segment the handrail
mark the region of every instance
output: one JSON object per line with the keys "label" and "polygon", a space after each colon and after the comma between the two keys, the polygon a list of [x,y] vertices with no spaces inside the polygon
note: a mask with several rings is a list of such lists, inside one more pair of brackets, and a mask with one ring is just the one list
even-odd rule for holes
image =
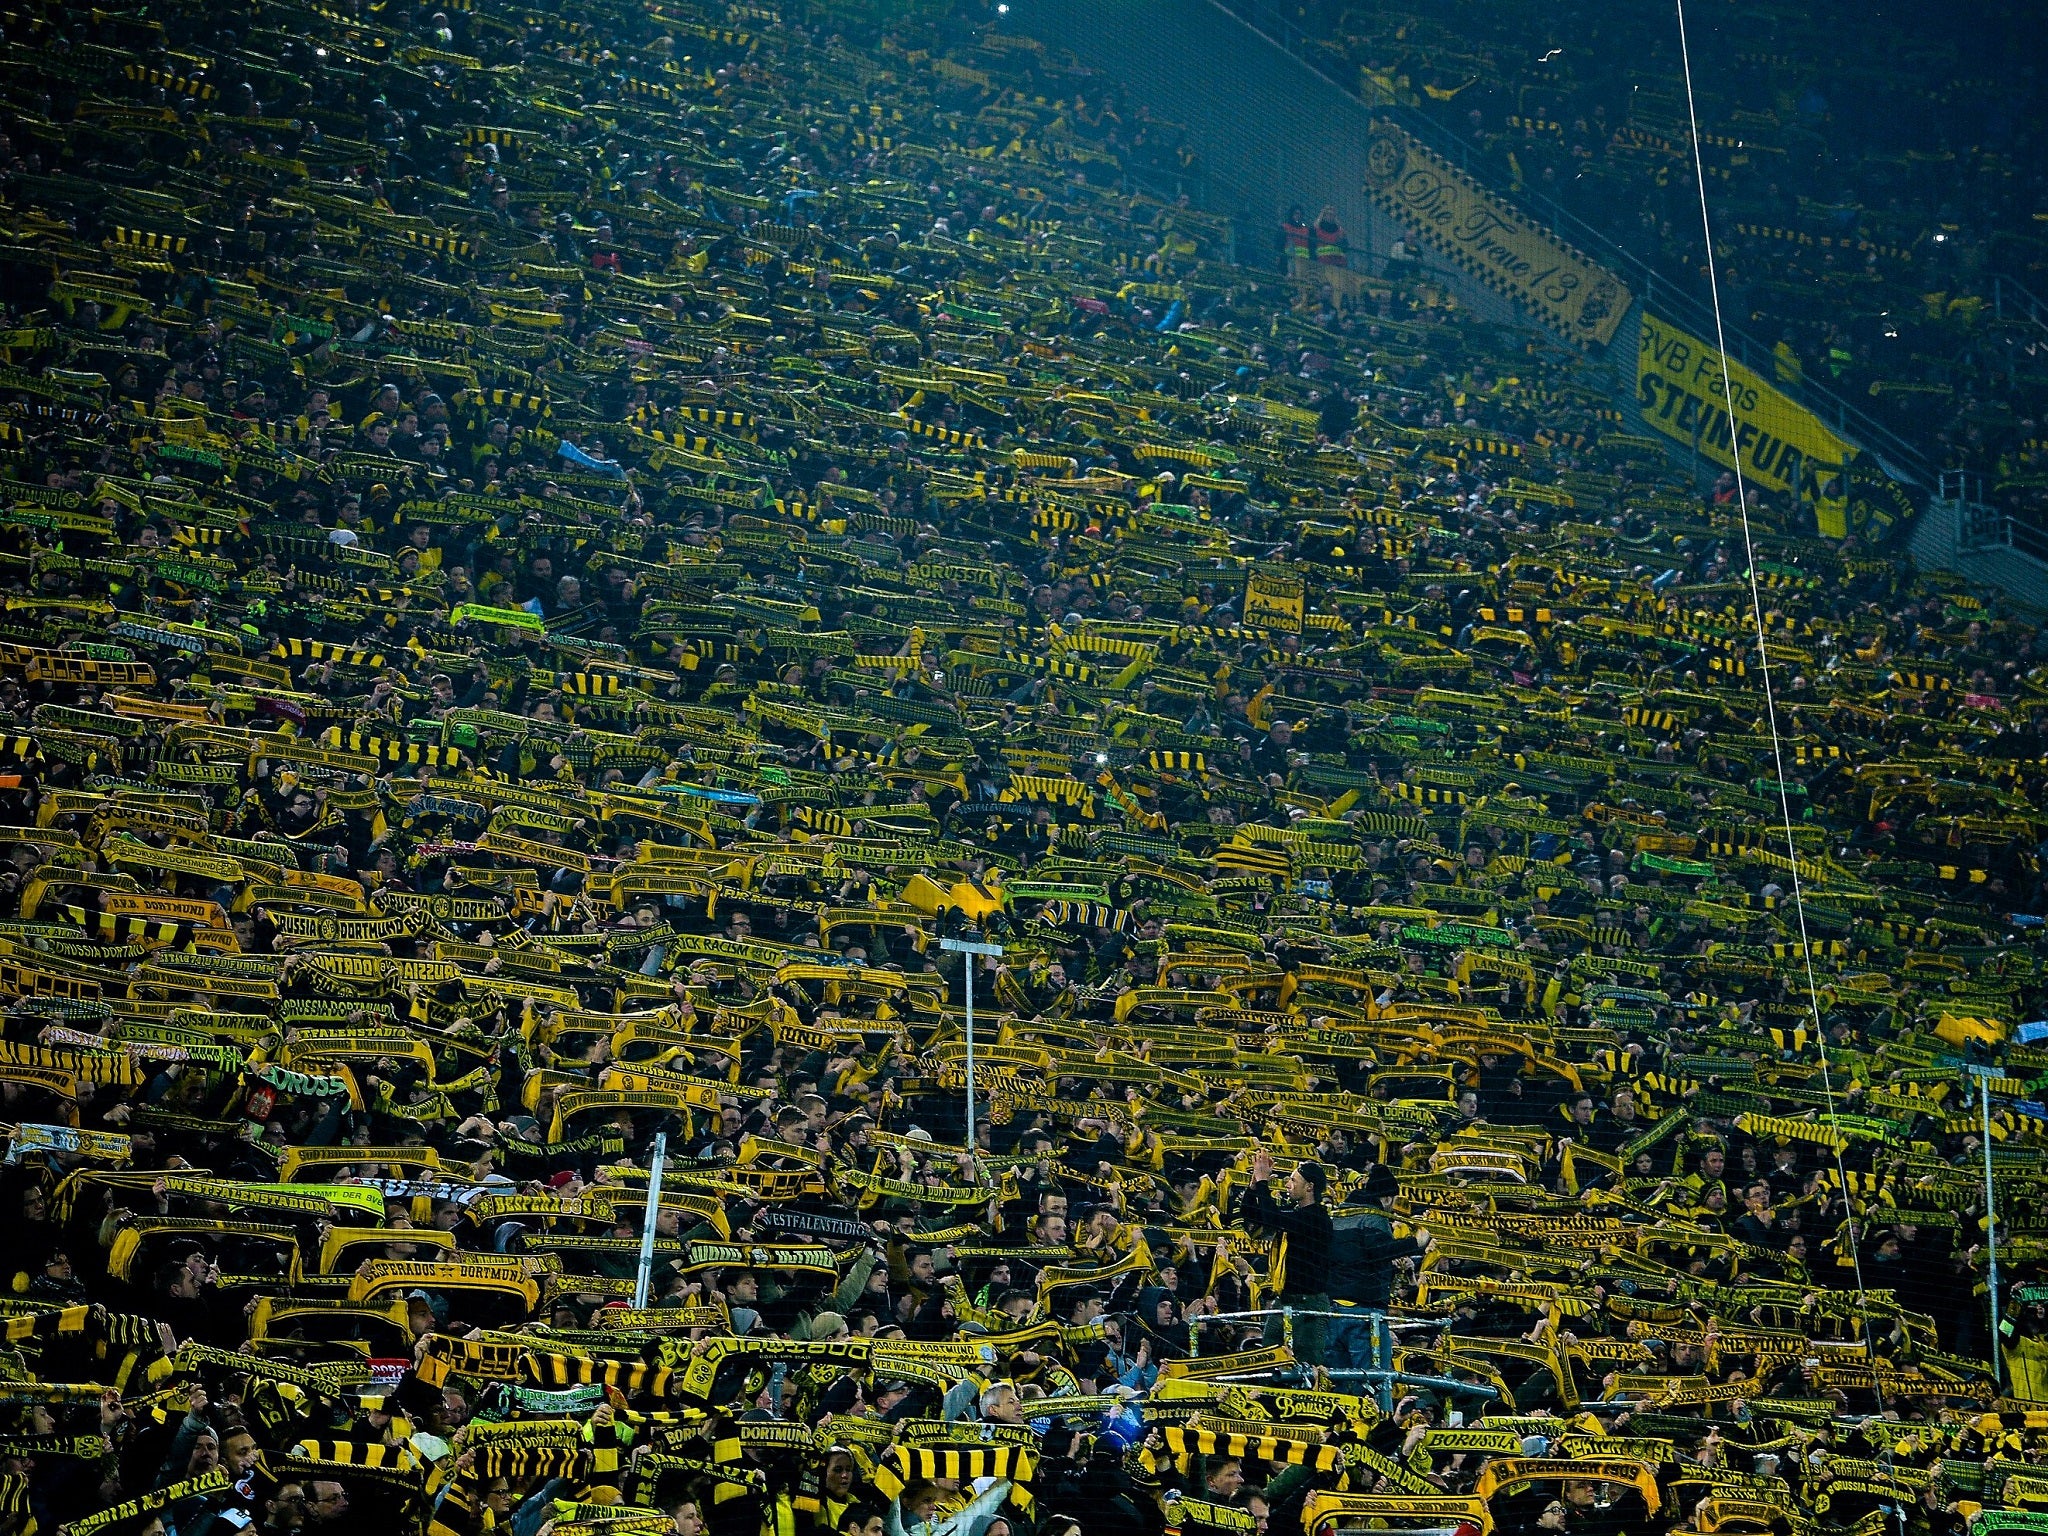
{"label": "handrail", "polygon": [[1984,499],[1982,477],[1972,472],[1946,469],[1939,477],[1937,497],[1956,508],[1955,543],[1958,554],[1976,553],[2003,548],[2048,567],[2048,531],[2022,521]]}
{"label": "handrail", "polygon": [[2041,330],[2048,331],[2048,301],[2041,300],[2014,278],[2000,274],[1994,274],[1992,280],[1993,315],[2000,320],[2008,319],[2008,308],[2013,312],[2010,318],[2023,319]]}
{"label": "handrail", "polygon": [[[1404,129],[1486,186],[1491,184],[1492,170],[1479,147],[1426,115],[1392,99],[1369,99],[1353,84],[1333,77],[1312,54],[1306,34],[1265,0],[1208,0],[1211,4],[1296,60],[1347,97],[1396,119]],[[1714,334],[1714,314],[1690,289],[1550,197],[1526,190],[1515,199],[1545,220],[1551,228],[1619,271],[1646,307],[1653,302],[1702,337]],[[1925,449],[1811,378],[1776,385],[1888,462],[1887,470],[1924,487],[1935,479],[1934,460]],[[1736,324],[1723,327],[1734,360],[1769,378],[1774,374],[1774,352]]]}
{"label": "handrail", "polygon": [[1433,1329],[1445,1326],[1444,1320],[1433,1318],[1399,1318],[1383,1311],[1358,1307],[1327,1310],[1318,1309],[1275,1307],[1243,1311],[1204,1313],[1188,1320],[1192,1329],[1208,1322],[1255,1320],[1272,1316],[1297,1315],[1352,1319],[1363,1317],[1378,1317],[1389,1330]]}
{"label": "handrail", "polygon": [[1373,1358],[1380,1363],[1373,1368],[1321,1368],[1329,1377],[1373,1386],[1383,1412],[1393,1409],[1392,1386],[1415,1386],[1449,1394],[1461,1394],[1493,1401],[1501,1394],[1491,1386],[1438,1376],[1398,1371],[1392,1368],[1392,1333],[1398,1329],[1441,1328],[1442,1320],[1394,1318],[1383,1310],[1359,1307],[1330,1310],[1282,1306],[1225,1313],[1208,1313],[1187,1319],[1189,1359],[1199,1359],[1200,1330],[1203,1323],[1280,1318],[1283,1341],[1291,1350],[1295,1317],[1345,1319],[1366,1324],[1371,1332]]}

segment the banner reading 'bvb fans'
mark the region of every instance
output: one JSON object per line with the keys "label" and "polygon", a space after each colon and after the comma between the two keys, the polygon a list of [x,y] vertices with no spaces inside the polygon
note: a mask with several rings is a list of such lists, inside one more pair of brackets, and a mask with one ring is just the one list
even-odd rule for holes
{"label": "banner reading 'bvb fans'", "polygon": [[1642,424],[1678,442],[1696,447],[1709,459],[1731,469],[1735,464],[1727,402],[1731,389],[1734,406],[1733,442],[1740,451],[1742,472],[1750,484],[1774,491],[1798,491],[1812,500],[1821,534],[1839,538],[1847,532],[1844,465],[1858,453],[1808,410],[1739,363],[1728,363],[1728,390],[1721,377],[1722,356],[1714,347],[1644,310],[1637,373],[1637,406]]}
{"label": "banner reading 'bvb fans'", "polygon": [[1612,338],[1633,297],[1619,279],[1492,194],[1389,120],[1376,120],[1366,154],[1366,192],[1377,204],[1414,228],[1423,239],[1484,283],[1529,308],[1558,331],[1581,345],[1606,345]]}

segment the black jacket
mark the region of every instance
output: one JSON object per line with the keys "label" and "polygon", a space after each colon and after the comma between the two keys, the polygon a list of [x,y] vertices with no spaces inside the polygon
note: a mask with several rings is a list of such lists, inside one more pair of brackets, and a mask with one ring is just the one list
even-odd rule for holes
{"label": "black jacket", "polygon": [[[1332,1298],[1374,1308],[1385,1308],[1390,1302],[1395,1260],[1424,1252],[1414,1238],[1396,1239],[1385,1211],[1366,1206],[1346,1206],[1332,1220],[1329,1291]],[[1288,1271],[1294,1272],[1291,1257]]]}
{"label": "black jacket", "polygon": [[1328,1212],[1322,1204],[1282,1207],[1275,1202],[1264,1185],[1254,1185],[1245,1196],[1241,1212],[1247,1223],[1284,1235],[1288,1238],[1284,1295],[1322,1295],[1330,1267],[1332,1223]]}

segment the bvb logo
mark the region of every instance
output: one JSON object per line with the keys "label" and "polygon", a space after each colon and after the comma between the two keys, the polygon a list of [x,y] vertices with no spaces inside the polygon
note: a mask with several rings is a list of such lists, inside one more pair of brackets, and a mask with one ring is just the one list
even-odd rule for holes
{"label": "bvb logo", "polygon": [[1392,185],[1402,171],[1406,158],[1405,148],[1390,134],[1380,134],[1369,143],[1366,159],[1365,176],[1368,186],[1384,188]]}
{"label": "bvb logo", "polygon": [[1583,329],[1595,331],[1613,310],[1617,296],[1617,287],[1612,281],[1602,280],[1595,285],[1582,302],[1576,323]]}

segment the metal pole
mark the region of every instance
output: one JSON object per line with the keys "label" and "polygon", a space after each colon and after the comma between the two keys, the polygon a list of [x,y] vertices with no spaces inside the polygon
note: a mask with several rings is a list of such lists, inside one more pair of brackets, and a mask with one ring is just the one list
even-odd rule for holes
{"label": "metal pole", "polygon": [[666,1152],[666,1131],[658,1132],[655,1139],[647,1198],[644,1215],[634,1299],[635,1309],[646,1308],[648,1302],[656,1229]]}
{"label": "metal pole", "polygon": [[1382,1412],[1391,1415],[1393,1408],[1393,1358],[1391,1332],[1385,1312],[1375,1310],[1373,1317],[1372,1344],[1376,1371],[1381,1373],[1376,1384],[1375,1397]]}
{"label": "metal pole", "polygon": [[975,1108],[977,1084],[976,1080],[973,975],[973,960],[971,956],[967,961],[965,973],[966,1087],[965,1118],[965,1143],[971,1158],[976,1148]]}
{"label": "metal pole", "polygon": [[940,941],[941,950],[962,954],[966,960],[965,984],[966,1030],[966,1143],[969,1156],[973,1156],[976,1148],[975,1131],[976,1071],[973,1001],[973,965],[977,957],[999,958],[1004,952],[1002,945],[946,938]]}
{"label": "metal pole", "polygon": [[1998,1265],[1996,1243],[1996,1215],[1990,1131],[1989,1082],[1994,1069],[1971,1068],[1979,1084],[1986,1207],[1986,1224],[1991,1331],[1990,1352],[1995,1388],[2001,1381],[2001,1329]]}

